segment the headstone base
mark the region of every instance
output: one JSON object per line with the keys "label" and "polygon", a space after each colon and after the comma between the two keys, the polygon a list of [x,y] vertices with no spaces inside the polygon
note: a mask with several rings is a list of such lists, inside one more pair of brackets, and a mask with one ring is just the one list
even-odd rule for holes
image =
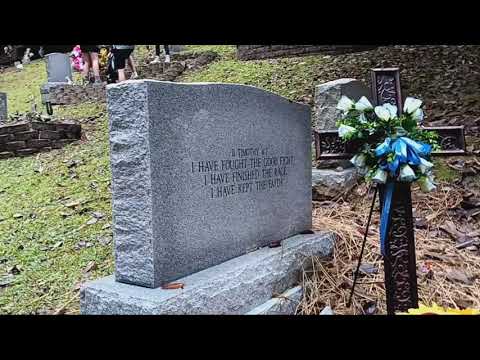
{"label": "headstone base", "polygon": [[160,288],[153,289],[116,282],[113,275],[84,284],[81,290],[81,313],[91,315],[106,315],[215,314],[291,313],[295,310],[293,306],[283,306],[277,301],[268,301],[289,289],[287,296],[291,296],[294,301],[298,301],[301,296],[301,287],[291,288],[299,283],[303,266],[307,266],[308,261],[311,256],[327,257],[332,255],[335,236],[331,233],[322,232],[313,234],[293,236],[283,241],[282,246],[274,248],[265,247],[175,281],[184,285],[183,289],[174,289],[168,290]]}
{"label": "headstone base", "polygon": [[263,304],[246,313],[246,315],[292,315],[296,313],[297,308],[301,301],[303,297],[303,289],[300,285],[286,291],[280,295],[276,297],[269,300]]}

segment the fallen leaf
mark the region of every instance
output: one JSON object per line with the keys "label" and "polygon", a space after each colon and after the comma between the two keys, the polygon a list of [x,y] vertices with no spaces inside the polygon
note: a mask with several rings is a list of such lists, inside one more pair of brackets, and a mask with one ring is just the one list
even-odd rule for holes
{"label": "fallen leaf", "polygon": [[99,212],[93,212],[92,215],[94,218],[99,219],[103,218],[106,216],[103,213]]}
{"label": "fallen leaf", "polygon": [[415,227],[419,229],[426,229],[427,227],[427,223],[425,219],[421,218],[415,218]]}
{"label": "fallen leaf", "polygon": [[58,242],[54,244],[51,248],[52,250],[55,249],[56,249],[62,246],[63,245],[63,241],[58,241]]}
{"label": "fallen leaf", "polygon": [[457,306],[461,309],[466,309],[472,306],[473,304],[471,300],[457,299],[456,298],[455,302]]}
{"label": "fallen leaf", "polygon": [[95,261],[90,261],[87,265],[83,271],[83,273],[87,274],[88,273],[91,271],[96,269],[97,267],[97,263],[96,265]]}
{"label": "fallen leaf", "polygon": [[13,218],[16,219],[23,218],[23,214],[17,213],[13,215]]}
{"label": "fallen leaf", "polygon": [[88,248],[92,246],[93,246],[93,244],[89,242],[84,241],[80,241],[75,245],[74,249],[77,250],[79,250],[83,248]]}
{"label": "fallen leaf", "polygon": [[82,163],[81,160],[71,160],[67,162],[67,166],[68,168],[72,168]]}
{"label": "fallen leaf", "polygon": [[61,315],[65,314],[66,310],[66,309],[67,308],[63,307],[58,310],[54,311],[52,315]]}
{"label": "fallen leaf", "polygon": [[362,307],[365,315],[374,315],[376,312],[377,314],[378,309],[375,302],[370,301],[363,304]]}
{"label": "fallen leaf", "polygon": [[83,282],[78,282],[74,285],[73,290],[74,291],[79,291],[81,287],[82,283]]}
{"label": "fallen leaf", "polygon": [[184,288],[184,284],[182,283],[171,283],[162,286],[162,289],[182,289]]}
{"label": "fallen leaf", "polygon": [[98,222],[98,219],[94,217],[92,218],[88,221],[87,222],[86,224],[88,225],[92,225]]}
{"label": "fallen leaf", "polygon": [[460,205],[466,210],[480,207],[480,200],[476,199],[463,199]]}
{"label": "fallen leaf", "polygon": [[319,315],[335,315],[335,314],[330,306],[326,306],[320,313]]}
{"label": "fallen leaf", "polygon": [[273,241],[269,243],[268,247],[271,248],[276,248],[281,246],[281,242],[279,241]]}
{"label": "fallen leaf", "polygon": [[0,287],[5,287],[12,283],[14,280],[14,276],[11,274],[7,274],[6,276],[0,277]]}
{"label": "fallen leaf", "polygon": [[16,265],[14,265],[14,266],[8,269],[8,273],[14,275],[19,275],[22,270],[20,266]]}
{"label": "fallen leaf", "polygon": [[112,239],[109,237],[103,237],[98,240],[100,244],[105,245],[107,245],[111,243]]}
{"label": "fallen leaf", "polygon": [[367,274],[377,274],[378,272],[378,267],[372,264],[362,263],[364,264],[361,264],[359,269],[362,273]]}
{"label": "fallen leaf", "polygon": [[450,270],[446,275],[447,279],[453,282],[459,282],[463,283],[467,285],[471,285],[474,283],[473,278],[471,275],[467,275],[465,272],[458,270],[453,269],[455,270]]}
{"label": "fallen leaf", "polygon": [[465,234],[457,230],[456,226],[453,222],[448,220],[441,226],[438,228],[448,234],[452,239],[459,243],[465,242],[467,239]]}
{"label": "fallen leaf", "polygon": [[81,201],[80,201],[76,200],[78,201],[73,201],[64,205],[69,208],[75,207],[81,204]]}
{"label": "fallen leaf", "polygon": [[459,261],[456,260],[449,256],[442,255],[427,251],[426,250],[423,254],[422,258],[437,260],[446,264],[457,265],[459,264]]}

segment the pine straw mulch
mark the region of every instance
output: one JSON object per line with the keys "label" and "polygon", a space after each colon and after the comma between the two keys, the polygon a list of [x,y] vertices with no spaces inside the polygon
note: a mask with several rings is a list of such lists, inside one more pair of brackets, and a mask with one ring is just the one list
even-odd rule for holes
{"label": "pine straw mulch", "polygon": [[[442,306],[460,309],[466,307],[480,309],[480,251],[478,246],[480,238],[480,217],[471,212],[466,216],[462,204],[472,194],[459,185],[442,183],[434,193],[423,194],[416,187],[412,187],[412,195],[415,224],[415,230],[419,301],[428,306],[434,302]],[[332,202],[314,204],[313,221],[314,230],[325,230],[333,232],[338,236],[332,261],[312,259],[311,269],[304,270],[303,280],[305,292],[304,298],[297,312],[304,315],[319,314],[325,306],[330,306],[336,314],[345,315],[370,314],[386,314],[385,291],[383,280],[383,263],[380,251],[378,231],[379,227],[379,208],[377,200],[362,263],[368,265],[374,272],[366,270],[357,282],[351,308],[346,306],[350,294],[354,273],[361,247],[365,227],[373,196],[373,189],[368,189],[364,183],[342,199]],[[458,244],[467,239],[474,240],[475,246],[457,248]]]}

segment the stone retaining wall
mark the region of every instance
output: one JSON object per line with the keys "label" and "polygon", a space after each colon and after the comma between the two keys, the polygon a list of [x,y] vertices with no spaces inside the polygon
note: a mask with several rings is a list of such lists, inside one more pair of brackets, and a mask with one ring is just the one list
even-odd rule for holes
{"label": "stone retaining wall", "polygon": [[[137,65],[137,71],[140,79],[152,79],[166,81],[175,81],[186,69],[197,69],[204,66],[218,58],[218,54],[214,52],[208,51],[200,54],[176,54],[171,57],[176,60],[169,64],[163,64],[165,63]],[[99,85],[94,84],[82,85],[71,85],[64,83],[47,83],[42,85],[40,90],[43,104],[50,103],[53,105],[70,105],[82,103],[88,101],[105,101],[106,95],[106,89],[103,84]],[[128,69],[126,75],[128,79],[131,73]]]}
{"label": "stone retaining wall", "polygon": [[361,45],[237,45],[237,59],[244,60],[263,59],[270,58],[307,55],[317,53],[333,55],[370,50],[376,47],[375,46]]}
{"label": "stone retaining wall", "polygon": [[66,144],[81,138],[81,126],[77,124],[63,123],[24,122],[7,125],[0,126],[0,159],[18,156],[24,156],[39,152],[49,151],[53,149],[61,148]]}
{"label": "stone retaining wall", "polygon": [[45,83],[40,90],[43,104],[49,102],[53,105],[69,105],[76,104],[88,101],[103,101],[105,98],[106,90],[104,85],[97,85],[93,84],[85,85],[71,85],[64,83]]}

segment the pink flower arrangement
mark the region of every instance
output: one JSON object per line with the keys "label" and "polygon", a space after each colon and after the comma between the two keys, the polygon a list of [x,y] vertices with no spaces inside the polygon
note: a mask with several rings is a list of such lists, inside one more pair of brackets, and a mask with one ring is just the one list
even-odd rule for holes
{"label": "pink flower arrangement", "polygon": [[81,72],[84,68],[84,64],[82,56],[82,51],[80,47],[80,45],[76,45],[73,50],[71,54],[71,60],[73,68],[77,71]]}

